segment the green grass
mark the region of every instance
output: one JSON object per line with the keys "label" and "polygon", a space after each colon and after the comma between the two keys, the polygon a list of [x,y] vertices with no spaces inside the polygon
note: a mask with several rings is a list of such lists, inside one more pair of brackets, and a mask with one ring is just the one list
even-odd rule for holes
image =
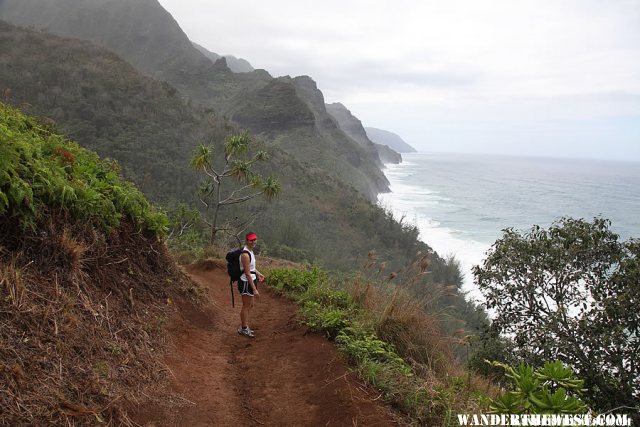
{"label": "green grass", "polygon": [[[330,339],[334,340],[338,349],[343,353],[361,378],[381,392],[387,402],[399,409],[418,425],[450,425],[454,411],[465,412],[478,405],[472,395],[470,377],[465,377],[450,356],[446,355],[438,357],[448,357],[450,368],[445,372],[436,372],[431,361],[434,352],[440,353],[440,347],[423,349],[431,355],[420,360],[415,358],[416,353],[406,349],[408,345],[403,345],[404,352],[391,342],[409,339],[405,336],[385,340],[381,337],[380,328],[388,322],[380,320],[385,316],[399,324],[404,320],[393,313],[400,310],[389,310],[389,304],[394,305],[403,302],[397,290],[394,298],[378,298],[382,305],[378,310],[371,305],[372,297],[361,298],[363,293],[357,285],[347,291],[348,287],[338,285],[339,281],[317,267],[306,271],[291,269],[274,269],[268,274],[267,283],[300,304],[303,321],[310,329],[323,333]],[[418,336],[413,339],[418,346],[429,346],[429,341]],[[409,316],[410,321],[418,328],[422,325]],[[403,324],[403,330],[412,325]],[[372,287],[368,286],[369,292],[375,292]]]}

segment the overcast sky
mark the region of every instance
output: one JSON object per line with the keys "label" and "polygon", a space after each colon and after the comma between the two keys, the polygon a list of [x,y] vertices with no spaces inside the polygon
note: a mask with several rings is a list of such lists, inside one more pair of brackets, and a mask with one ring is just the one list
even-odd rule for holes
{"label": "overcast sky", "polygon": [[159,0],[191,39],[214,52],[245,58],[256,68],[264,68],[273,75],[311,75],[329,102],[341,102],[366,125],[393,131],[420,151],[476,152],[640,160],[640,0],[392,0],[313,0],[283,1]]}

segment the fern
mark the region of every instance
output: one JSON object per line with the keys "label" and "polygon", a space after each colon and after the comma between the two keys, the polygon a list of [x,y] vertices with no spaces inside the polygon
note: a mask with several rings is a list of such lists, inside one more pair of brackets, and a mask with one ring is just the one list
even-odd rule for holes
{"label": "fern", "polygon": [[135,186],[123,180],[114,170],[117,166],[110,162],[102,161],[97,155],[43,128],[33,119],[25,116],[17,110],[0,103],[0,214],[18,219],[23,228],[34,228],[41,218],[39,213],[44,206],[66,210],[77,219],[94,221],[106,229],[116,228],[124,217],[138,226],[140,230],[148,230],[159,236],[166,234],[169,222],[164,214],[153,207]]}

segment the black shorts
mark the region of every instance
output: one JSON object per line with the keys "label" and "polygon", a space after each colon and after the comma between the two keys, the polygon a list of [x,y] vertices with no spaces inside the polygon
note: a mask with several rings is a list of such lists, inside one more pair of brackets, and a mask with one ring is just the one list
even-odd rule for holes
{"label": "black shorts", "polygon": [[[245,295],[253,297],[254,295],[253,290],[249,282],[247,281],[238,280],[238,289],[241,295]],[[258,287],[258,280],[256,279],[255,278],[254,283],[254,284],[257,290]]]}

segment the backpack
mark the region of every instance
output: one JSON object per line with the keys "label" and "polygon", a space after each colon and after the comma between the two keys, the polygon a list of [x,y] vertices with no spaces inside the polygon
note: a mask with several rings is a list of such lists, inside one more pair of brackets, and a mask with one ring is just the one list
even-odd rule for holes
{"label": "backpack", "polygon": [[227,261],[227,270],[229,277],[230,275],[231,282],[235,282],[239,280],[243,272],[240,266],[240,257],[243,252],[248,253],[251,261],[251,253],[243,248],[238,248],[228,252],[225,257]]}

